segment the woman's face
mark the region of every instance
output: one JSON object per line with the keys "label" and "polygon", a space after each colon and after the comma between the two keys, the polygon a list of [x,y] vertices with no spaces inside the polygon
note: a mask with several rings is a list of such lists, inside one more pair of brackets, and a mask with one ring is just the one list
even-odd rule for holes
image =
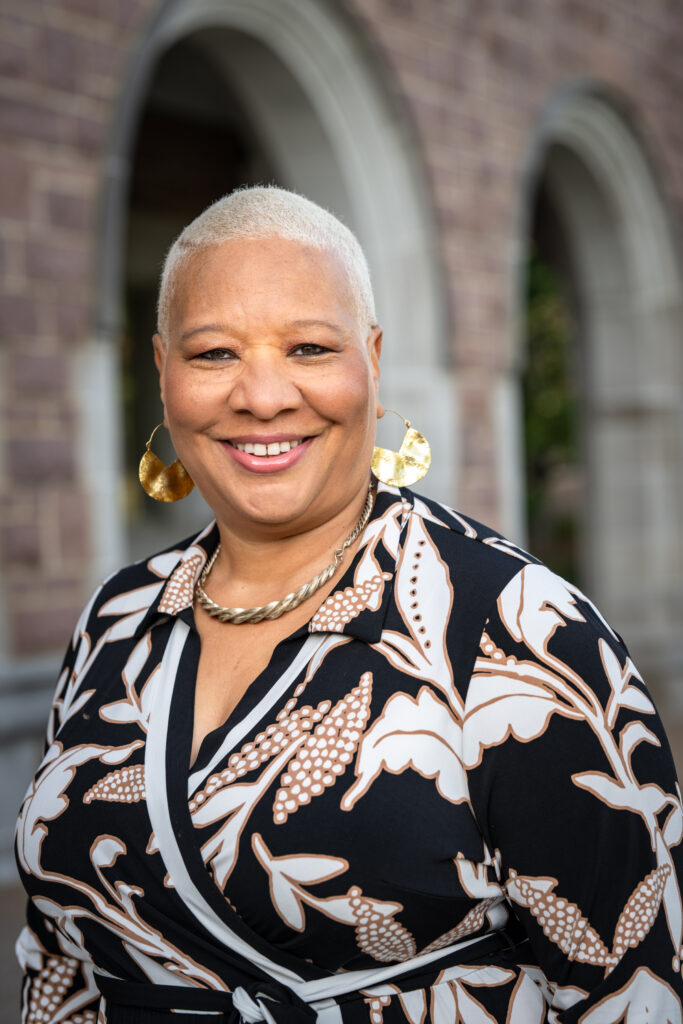
{"label": "woman's face", "polygon": [[349,283],[338,257],[288,240],[273,238],[228,241],[192,256],[180,272],[170,312],[169,338],[154,337],[154,346],[166,418],[177,453],[219,521],[236,530],[284,535],[323,524],[366,492],[378,407],[376,397],[381,331],[361,326]]}

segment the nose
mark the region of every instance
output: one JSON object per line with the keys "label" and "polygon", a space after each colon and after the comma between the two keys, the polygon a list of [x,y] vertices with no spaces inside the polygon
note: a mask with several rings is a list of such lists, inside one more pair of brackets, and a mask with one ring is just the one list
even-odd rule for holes
{"label": "nose", "polygon": [[248,413],[261,420],[270,420],[282,412],[298,409],[302,403],[302,396],[289,371],[286,361],[280,354],[260,350],[243,359],[229,396],[229,404],[232,411],[237,412]]}

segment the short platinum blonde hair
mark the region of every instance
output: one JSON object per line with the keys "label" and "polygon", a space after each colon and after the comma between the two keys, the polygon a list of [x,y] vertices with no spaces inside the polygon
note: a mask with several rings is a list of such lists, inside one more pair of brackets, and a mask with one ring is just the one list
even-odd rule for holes
{"label": "short platinum blonde hair", "polygon": [[281,238],[298,242],[319,250],[333,253],[339,257],[346,273],[354,296],[361,325],[369,329],[376,325],[375,305],[368,265],[362,249],[354,234],[334,215],[297,193],[273,186],[243,187],[216,201],[187,226],[173,243],[166,257],[161,276],[157,312],[158,331],[164,340],[168,339],[170,310],[179,275],[186,261],[195,253],[231,240],[247,238]]}

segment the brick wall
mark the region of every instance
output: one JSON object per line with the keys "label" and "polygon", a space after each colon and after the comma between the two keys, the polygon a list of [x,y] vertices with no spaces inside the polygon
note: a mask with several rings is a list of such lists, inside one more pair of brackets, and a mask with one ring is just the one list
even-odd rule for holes
{"label": "brick wall", "polygon": [[48,4],[30,2],[4,3],[0,23],[0,330],[2,334],[2,416],[0,437],[5,481],[0,494],[0,550],[6,591],[10,655],[28,655],[63,648],[83,601],[89,554],[87,508],[78,473],[76,420],[70,380],[73,354],[92,329],[94,263],[100,183],[107,136],[125,65],[149,4],[124,0],[62,0]]}
{"label": "brick wall", "polygon": [[411,121],[427,170],[450,298],[453,354],[464,380],[461,415],[463,460],[458,503],[491,523],[500,518],[493,449],[491,369],[510,364],[510,275],[526,167],[536,123],[552,95],[571,79],[592,78],[603,83],[622,103],[632,126],[643,139],[680,232],[683,209],[683,120],[679,114],[683,89],[683,10],[677,0],[617,0],[480,0],[476,2],[433,0],[347,0],[347,7],[364,27],[390,74],[398,100]]}
{"label": "brick wall", "polygon": [[[683,122],[681,118],[683,22],[679,0],[409,0],[338,0],[359,26],[413,128],[427,172],[450,303],[453,354],[462,379],[460,504],[493,523],[498,519],[500,495],[496,484],[491,371],[511,363],[509,279],[525,168],[535,124],[550,96],[572,77],[595,77],[621,96],[637,131],[643,136],[676,221],[683,211]],[[92,331],[94,266],[99,193],[108,133],[127,65],[146,22],[159,8],[155,0],[5,0],[0,17],[0,246],[3,399],[0,438],[2,468],[0,554],[5,575],[12,654],[22,655],[61,648],[83,600],[91,530],[78,470],[76,417],[70,382],[74,353]]]}

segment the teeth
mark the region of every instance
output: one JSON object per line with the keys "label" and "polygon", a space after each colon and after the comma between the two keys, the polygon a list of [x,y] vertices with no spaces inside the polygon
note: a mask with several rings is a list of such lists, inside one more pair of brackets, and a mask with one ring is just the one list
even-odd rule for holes
{"label": "teeth", "polygon": [[233,446],[239,450],[251,455],[262,456],[274,456],[288,452],[302,443],[302,440],[291,440],[293,441],[274,442],[266,444],[260,443],[239,443],[233,442]]}

